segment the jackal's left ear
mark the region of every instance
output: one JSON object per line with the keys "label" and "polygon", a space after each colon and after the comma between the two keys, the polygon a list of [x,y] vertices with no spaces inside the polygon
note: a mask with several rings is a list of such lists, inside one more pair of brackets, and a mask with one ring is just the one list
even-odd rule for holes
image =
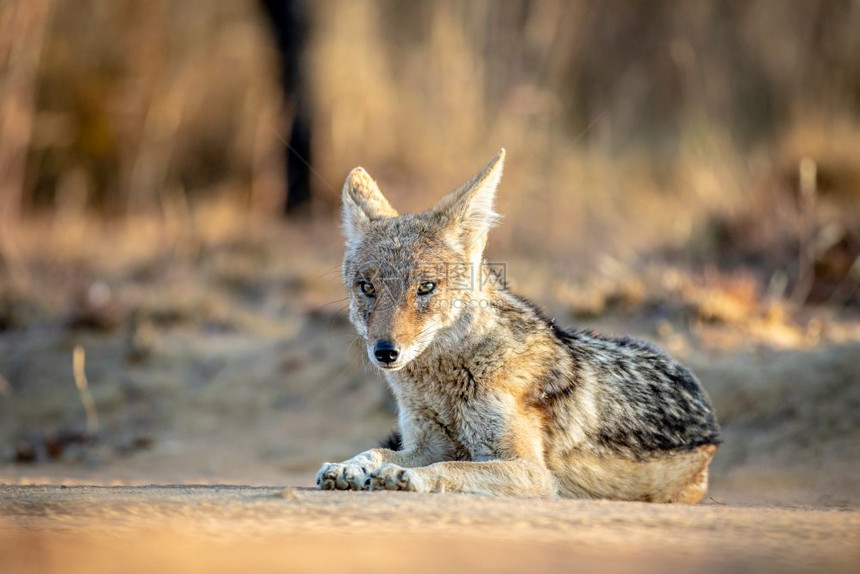
{"label": "jackal's left ear", "polygon": [[348,175],[342,192],[343,210],[343,222],[344,230],[348,240],[354,240],[360,237],[372,221],[393,217],[398,215],[381,192],[377,184],[363,168],[357,166]]}
{"label": "jackal's left ear", "polygon": [[441,217],[445,231],[457,239],[475,259],[480,259],[486,240],[488,231],[497,223],[500,217],[493,209],[495,194],[502,175],[506,149],[502,148],[496,154],[479,172],[456,191],[441,200],[434,210]]}

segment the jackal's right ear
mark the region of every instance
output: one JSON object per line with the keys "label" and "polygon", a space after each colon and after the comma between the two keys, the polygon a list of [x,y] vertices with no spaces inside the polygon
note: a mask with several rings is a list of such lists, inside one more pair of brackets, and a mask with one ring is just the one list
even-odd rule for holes
{"label": "jackal's right ear", "polygon": [[343,225],[345,234],[349,240],[357,239],[362,235],[372,221],[393,217],[398,215],[381,192],[377,184],[363,168],[357,166],[348,175],[342,192],[343,210]]}

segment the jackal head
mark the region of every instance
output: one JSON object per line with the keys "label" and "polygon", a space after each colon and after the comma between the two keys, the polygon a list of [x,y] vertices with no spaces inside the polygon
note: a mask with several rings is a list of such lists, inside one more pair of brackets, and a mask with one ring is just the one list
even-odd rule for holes
{"label": "jackal head", "polygon": [[[342,276],[349,293],[351,322],[366,342],[368,355],[372,363],[385,370],[398,370],[418,356],[460,318],[485,302],[480,299],[485,285],[481,277],[482,256],[489,230],[499,218],[493,209],[495,191],[501,177],[505,153],[503,148],[480,172],[453,193],[445,197],[433,208],[422,213],[399,215],[390,205],[373,179],[360,167],[353,169],[348,176],[343,191],[343,224],[347,242]],[[453,340],[455,333],[448,333],[448,340]]]}

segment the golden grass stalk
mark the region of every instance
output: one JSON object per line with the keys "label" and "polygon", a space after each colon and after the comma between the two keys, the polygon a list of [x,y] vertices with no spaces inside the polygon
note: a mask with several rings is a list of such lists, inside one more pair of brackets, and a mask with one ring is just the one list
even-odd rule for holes
{"label": "golden grass stalk", "polygon": [[76,345],[73,351],[73,372],[76,386],[78,390],[86,415],[86,424],[87,434],[92,436],[97,433],[99,425],[98,414],[93,397],[88,387],[88,383],[85,371],[85,351],[82,345]]}
{"label": "golden grass stalk", "polygon": [[804,157],[799,163],[798,173],[799,179],[800,206],[802,221],[802,234],[799,255],[799,277],[792,298],[794,302],[801,305],[806,302],[815,280],[815,262],[816,256],[815,241],[816,223],[815,219],[818,171],[816,161],[809,157]]}

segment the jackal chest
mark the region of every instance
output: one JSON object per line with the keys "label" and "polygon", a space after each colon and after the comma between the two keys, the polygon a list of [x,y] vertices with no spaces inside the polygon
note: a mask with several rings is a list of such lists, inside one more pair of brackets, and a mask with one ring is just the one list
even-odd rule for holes
{"label": "jackal chest", "polygon": [[498,399],[474,389],[466,389],[436,380],[409,381],[398,395],[398,401],[401,409],[407,410],[415,421],[438,438],[446,440],[458,458],[478,461],[499,458],[501,437],[505,430],[505,412]]}

